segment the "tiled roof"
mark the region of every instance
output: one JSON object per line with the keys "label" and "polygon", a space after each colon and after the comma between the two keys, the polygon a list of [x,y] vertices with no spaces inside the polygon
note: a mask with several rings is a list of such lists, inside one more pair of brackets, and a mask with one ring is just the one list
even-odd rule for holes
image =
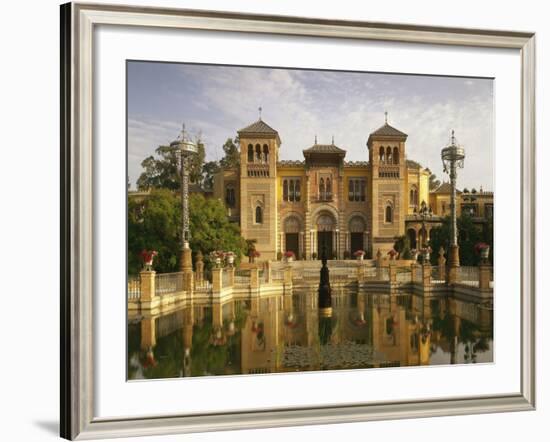
{"label": "tiled roof", "polygon": [[278,135],[278,132],[267,124],[261,119],[238,131],[239,134],[244,133],[265,134],[269,134]]}
{"label": "tiled roof", "polygon": [[372,136],[388,136],[403,137],[407,137],[407,134],[404,133],[386,123],[385,124],[370,134]]}
{"label": "tiled roof", "polygon": [[314,145],[307,149],[303,150],[304,155],[305,154],[314,153],[329,153],[344,154],[345,156],[346,151],[340,148],[333,144],[314,144]]}
{"label": "tiled roof", "polygon": [[[443,182],[438,188],[432,191],[431,192],[431,193],[446,194],[450,194],[451,192],[451,184],[448,182]],[[461,194],[462,192],[457,189],[457,194]]]}

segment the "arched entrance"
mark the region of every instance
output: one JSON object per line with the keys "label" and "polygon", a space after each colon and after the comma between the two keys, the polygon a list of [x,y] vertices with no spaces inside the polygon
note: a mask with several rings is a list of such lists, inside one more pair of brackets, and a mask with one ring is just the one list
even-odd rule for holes
{"label": "arched entrance", "polygon": [[333,245],[333,239],[336,228],[336,221],[332,214],[328,212],[321,212],[317,219],[317,242],[318,258],[320,259],[325,252],[328,259],[332,259],[334,250]]}
{"label": "arched entrance", "polygon": [[364,220],[358,216],[353,216],[350,220],[349,224],[350,240],[350,251],[352,255],[359,250],[366,251],[365,236],[365,232],[366,228]]}
{"label": "arched entrance", "polygon": [[300,220],[295,216],[291,216],[286,219],[284,223],[285,245],[285,251],[292,251],[297,259],[299,259],[301,255],[300,252],[300,243],[299,239],[300,229]]}

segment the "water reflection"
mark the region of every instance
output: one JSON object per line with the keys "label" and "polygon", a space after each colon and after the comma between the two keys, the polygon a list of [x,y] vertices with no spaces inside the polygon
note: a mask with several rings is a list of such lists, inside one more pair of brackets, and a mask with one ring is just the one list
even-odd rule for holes
{"label": "water reflection", "polygon": [[426,299],[420,296],[407,294],[398,295],[359,293],[347,290],[333,290],[331,315],[324,314],[317,304],[317,292],[281,294],[259,299],[233,300],[223,303],[197,303],[175,307],[172,312],[157,316],[133,318],[128,325],[128,378],[134,379],[246,374],[385,367],[493,362],[492,331],[493,312],[491,307],[452,298]]}

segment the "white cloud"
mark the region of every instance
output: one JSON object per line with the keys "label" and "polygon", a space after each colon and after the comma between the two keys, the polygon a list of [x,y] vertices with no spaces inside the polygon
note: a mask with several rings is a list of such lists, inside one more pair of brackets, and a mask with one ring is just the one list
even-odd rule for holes
{"label": "white cloud", "polygon": [[[369,157],[365,144],[369,134],[384,123],[384,111],[389,111],[389,123],[408,134],[407,156],[427,166],[441,178],[446,178],[441,171],[440,149],[448,142],[451,129],[455,129],[459,141],[465,146],[467,155],[465,167],[459,174],[459,186],[492,188],[493,172],[493,124],[492,87],[488,80],[432,77],[394,76],[370,74],[206,66],[183,66],[178,71],[177,79],[166,98],[168,102],[183,103],[176,114],[184,119],[192,131],[202,131],[206,145],[207,159],[219,159],[222,154],[222,146],[226,138],[236,136],[236,131],[258,119],[258,107],[263,106],[263,120],[279,131],[282,140],[281,159],[303,159],[302,150],[310,146],[317,134],[319,142],[329,142],[334,134],[336,144],[347,150],[347,160],[365,160]],[[129,169],[133,182],[139,173],[141,160],[152,153],[159,144],[165,144],[177,136],[181,123],[174,118],[160,118],[163,109],[130,109],[129,134]]]}

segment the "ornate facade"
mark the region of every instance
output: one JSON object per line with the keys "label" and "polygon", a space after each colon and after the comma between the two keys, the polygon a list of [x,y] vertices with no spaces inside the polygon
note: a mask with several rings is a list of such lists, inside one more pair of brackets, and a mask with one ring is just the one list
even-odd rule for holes
{"label": "ornate facade", "polygon": [[[279,252],[292,251],[298,259],[309,259],[320,256],[324,250],[329,257],[340,259],[359,250],[365,250],[370,257],[379,250],[384,254],[392,248],[397,236],[408,235],[414,248],[429,240],[429,232],[449,211],[450,191],[446,182],[433,192],[429,190],[430,171],[406,159],[406,134],[386,123],[367,137],[368,161],[345,161],[346,151],[334,144],[321,144],[316,141],[312,146],[303,150],[304,161],[280,161],[281,139],[278,132],[261,119],[238,131],[240,143],[240,164],[238,168],[222,170],[214,179],[214,197],[223,199],[230,219],[240,224],[243,237],[257,240],[256,247],[263,259],[276,259]],[[458,209],[464,208],[475,217],[482,218],[492,214],[492,193],[482,191],[469,203],[458,204]]]}

